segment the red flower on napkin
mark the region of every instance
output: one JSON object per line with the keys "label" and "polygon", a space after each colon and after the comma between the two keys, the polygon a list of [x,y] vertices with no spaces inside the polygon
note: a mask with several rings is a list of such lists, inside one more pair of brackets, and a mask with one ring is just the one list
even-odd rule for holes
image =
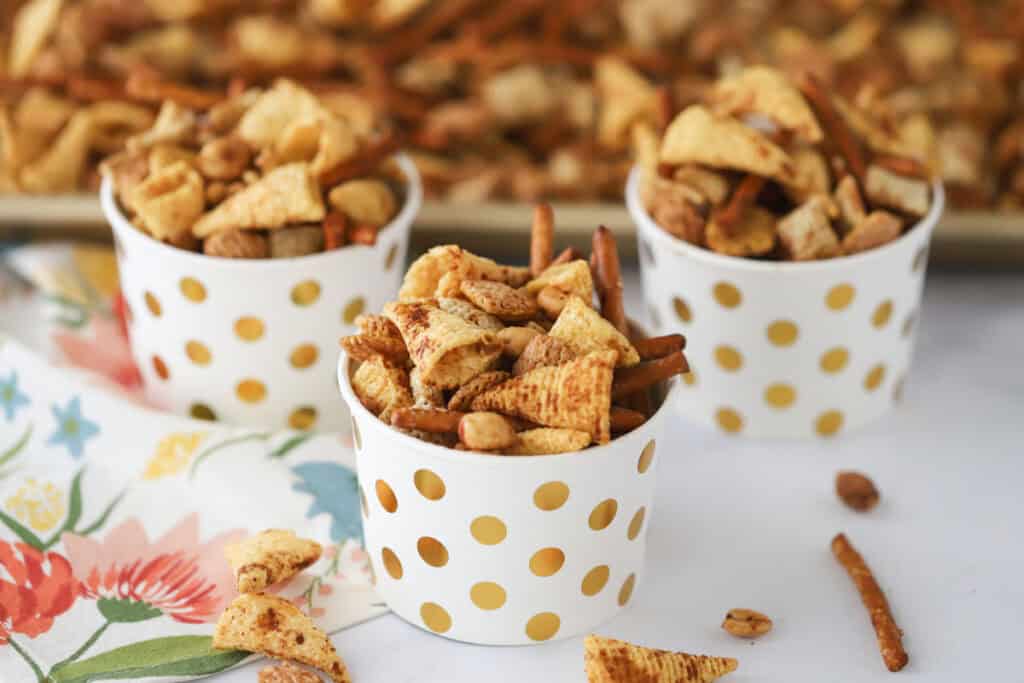
{"label": "red flower on napkin", "polygon": [[127,520],[110,531],[102,542],[73,534],[64,534],[63,541],[76,575],[82,578],[83,597],[96,600],[100,611],[108,621],[124,623],[143,621],[165,614],[182,623],[215,622],[224,607],[236,594],[233,573],[224,558],[224,546],[245,536],[243,530],[221,534],[203,544],[199,542],[198,515],[192,514],[184,519],[159,540],[150,542],[140,522],[135,519]]}
{"label": "red flower on napkin", "polygon": [[44,553],[23,543],[13,544],[0,540],[0,567],[10,580],[0,578],[0,645],[6,644],[11,633],[19,633],[34,638],[48,631],[52,626],[55,618],[70,609],[80,593],[80,585],[73,575],[71,566],[66,558],[54,552]]}

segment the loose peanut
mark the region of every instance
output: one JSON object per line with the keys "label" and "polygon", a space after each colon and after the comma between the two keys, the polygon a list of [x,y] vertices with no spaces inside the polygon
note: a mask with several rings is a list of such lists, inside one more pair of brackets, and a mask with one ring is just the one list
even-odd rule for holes
{"label": "loose peanut", "polygon": [[347,181],[329,191],[328,199],[331,205],[356,223],[366,223],[377,226],[385,225],[395,215],[397,208],[397,202],[390,188],[384,183],[378,180],[364,179]]}
{"label": "loose peanut", "polygon": [[876,506],[881,496],[871,479],[860,473],[851,471],[842,471],[837,474],[835,484],[837,496],[849,507],[860,512],[867,512]]}
{"label": "loose peanut", "polygon": [[531,340],[542,333],[531,327],[507,327],[497,332],[498,340],[503,344],[503,354],[513,358],[518,358]]}
{"label": "loose peanut", "polygon": [[239,178],[248,167],[251,160],[252,154],[248,144],[240,138],[230,136],[215,139],[203,145],[196,159],[196,165],[202,174],[208,178],[227,181]]}
{"label": "loose peanut", "polygon": [[493,450],[511,447],[516,441],[516,433],[507,420],[501,414],[486,412],[476,412],[465,415],[460,421],[458,431],[460,441],[472,450]]}
{"label": "loose peanut", "polygon": [[769,632],[773,625],[772,620],[764,614],[748,609],[732,609],[727,613],[721,627],[732,635],[743,638],[756,638]]}
{"label": "loose peanut", "polygon": [[269,247],[266,237],[257,232],[240,230],[228,230],[211,235],[204,240],[203,251],[206,255],[227,258],[267,258],[269,254]]}
{"label": "loose peanut", "polygon": [[560,289],[549,285],[540,291],[537,298],[539,307],[550,317],[553,319],[557,318],[568,301],[569,295]]}

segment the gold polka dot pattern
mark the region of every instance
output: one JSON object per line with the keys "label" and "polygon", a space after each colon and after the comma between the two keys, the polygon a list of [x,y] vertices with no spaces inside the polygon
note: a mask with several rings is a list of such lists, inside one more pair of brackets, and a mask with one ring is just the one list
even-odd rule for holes
{"label": "gold polka dot pattern", "polygon": [[421,618],[425,626],[429,629],[437,633],[444,633],[451,629],[452,621],[450,614],[444,608],[437,604],[432,602],[426,602],[421,606],[420,611]]}
{"label": "gold polka dot pattern", "polygon": [[200,303],[206,300],[207,294],[206,288],[201,282],[194,278],[190,277],[183,277],[179,283],[179,287],[182,294],[186,299],[195,303]]}
{"label": "gold polka dot pattern", "polygon": [[239,382],[236,386],[236,394],[239,399],[247,403],[258,403],[264,400],[267,394],[267,389],[263,382],[256,379],[248,378]]}
{"label": "gold polka dot pattern", "polygon": [[655,440],[652,439],[643,449],[637,463],[637,469],[640,474],[646,473],[652,463],[655,452],[656,446]]}
{"label": "gold polka dot pattern", "polygon": [[548,640],[556,635],[560,627],[560,618],[556,614],[549,612],[545,612],[534,615],[528,622],[526,626],[526,633],[529,638],[538,642]]}
{"label": "gold polka dot pattern", "polygon": [[692,321],[692,313],[688,304],[681,297],[675,296],[672,301],[673,308],[679,320],[685,323],[688,323]]}
{"label": "gold polka dot pattern", "polygon": [[314,280],[306,280],[295,285],[291,291],[291,300],[295,305],[302,306],[308,306],[313,304],[319,299],[321,292],[321,287],[319,283]]}
{"label": "gold polka dot pattern", "polygon": [[242,340],[251,342],[258,340],[264,335],[265,327],[264,323],[258,318],[250,316],[245,316],[236,320],[234,327],[235,334]]}
{"label": "gold polka dot pattern", "polygon": [[589,571],[584,577],[581,584],[581,592],[586,596],[591,597],[601,592],[607,584],[609,578],[610,572],[608,565],[598,565]]}
{"label": "gold polka dot pattern", "polygon": [[728,345],[720,345],[714,349],[715,360],[720,368],[728,372],[735,372],[741,369],[743,365],[743,356],[735,347]]}
{"label": "gold polka dot pattern", "polygon": [[479,608],[483,610],[495,610],[500,608],[506,603],[507,595],[503,587],[496,583],[492,582],[480,582],[473,585],[470,590],[471,601]]}
{"label": "gold polka dot pattern", "polygon": [[788,320],[781,320],[771,323],[767,328],[766,333],[769,340],[775,346],[785,347],[793,345],[796,341],[799,334],[799,330],[796,324]]}
{"label": "gold polka dot pattern", "polygon": [[728,433],[733,434],[741,432],[743,427],[743,419],[739,412],[732,408],[724,407],[717,410],[715,415],[716,421],[722,430]]}
{"label": "gold polka dot pattern", "polygon": [[446,490],[445,484],[441,477],[431,470],[427,469],[419,469],[414,474],[414,485],[423,497],[429,500],[436,501],[444,497]]}
{"label": "gold polka dot pattern", "polygon": [[605,529],[613,522],[617,512],[618,504],[615,499],[606,499],[595,506],[589,516],[588,520],[588,524],[591,529],[597,531]]}
{"label": "gold polka dot pattern", "polygon": [[722,307],[729,309],[734,309],[741,305],[743,297],[741,292],[735,285],[725,282],[718,282],[713,287],[712,292],[715,299]]}
{"label": "gold polka dot pattern", "polygon": [[475,540],[484,545],[496,545],[501,543],[507,537],[507,528],[503,521],[496,517],[492,516],[480,516],[473,520],[470,526],[471,534]]}
{"label": "gold polka dot pattern", "polygon": [[533,500],[537,508],[546,511],[553,511],[563,506],[568,499],[570,494],[569,488],[565,483],[558,481],[554,481],[543,484],[536,489],[534,493]]}
{"label": "gold polka dot pattern", "polygon": [[557,548],[551,547],[539,550],[533,554],[530,559],[529,564],[531,572],[537,576],[544,577],[552,576],[560,570],[564,564],[565,558],[564,552]]}
{"label": "gold polka dot pattern", "polygon": [[417,550],[421,558],[429,565],[435,567],[443,567],[448,563],[449,557],[448,551],[445,545],[440,541],[435,538],[428,536],[424,536],[419,539],[417,543]]}
{"label": "gold polka dot pattern", "polygon": [[635,585],[635,574],[630,574],[624,582],[619,591],[617,601],[619,606],[625,606],[631,598]]}

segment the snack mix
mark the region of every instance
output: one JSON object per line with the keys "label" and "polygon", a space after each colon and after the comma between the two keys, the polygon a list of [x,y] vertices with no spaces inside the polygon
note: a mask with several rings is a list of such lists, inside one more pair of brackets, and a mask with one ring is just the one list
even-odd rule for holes
{"label": "snack mix", "polygon": [[95,162],[147,123],[168,90],[202,101],[238,83],[264,86],[285,75],[315,90],[360,98],[393,115],[419,165],[428,191],[449,201],[619,198],[630,163],[627,150],[630,128],[639,121],[664,126],[664,113],[704,100],[717,78],[735,76],[745,65],[771,65],[789,74],[812,68],[823,87],[882,116],[902,118],[901,132],[914,137],[939,169],[954,207],[1017,210],[1024,206],[1024,120],[1021,116],[1024,10],[1017,0],[875,0],[724,0],[586,0],[485,2],[481,0],[219,0],[215,2],[151,0],[9,0],[0,7],[0,192],[57,193],[96,188]]}
{"label": "snack mix", "polygon": [[[437,246],[415,261],[406,274],[397,301],[388,304],[381,315],[365,315],[356,320],[361,332],[340,341],[350,359],[359,362],[351,377],[353,389],[364,406],[382,420],[421,439],[454,448],[511,455],[551,454],[579,450],[639,427],[653,414],[663,380],[687,371],[682,335],[644,339],[625,319],[617,248],[612,233],[603,227],[595,231],[590,264],[568,249],[553,260],[553,217],[549,206],[539,205],[534,214],[530,267],[503,266],[453,245]],[[600,311],[594,308],[595,293],[600,298]]]}
{"label": "snack mix", "polygon": [[320,98],[290,80],[278,80],[268,89],[248,89],[201,109],[188,108],[171,99],[165,101],[151,127],[127,139],[124,150],[104,160],[102,169],[112,180],[119,202],[134,225],[154,238],[179,248],[225,258],[266,258],[297,257],[354,244],[374,245],[378,231],[396,215],[403,196],[403,175],[389,157],[395,148],[392,137],[376,128],[371,112],[354,107],[349,99]]}
{"label": "snack mix", "polygon": [[673,236],[723,255],[764,259],[807,261],[861,253],[891,242],[926,215],[931,205],[932,174],[913,140],[892,132],[892,127],[826,90],[810,73],[795,82],[776,69],[761,66],[748,68],[715,84],[704,103],[690,105],[672,120],[659,141],[652,128],[634,128],[637,154],[643,169],[641,199],[656,223]]}

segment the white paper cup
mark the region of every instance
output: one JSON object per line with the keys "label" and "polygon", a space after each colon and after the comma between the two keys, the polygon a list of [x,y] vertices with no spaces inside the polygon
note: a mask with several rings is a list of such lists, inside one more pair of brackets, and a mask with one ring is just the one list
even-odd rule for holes
{"label": "white paper cup", "polygon": [[303,257],[253,260],[217,258],[174,248],[153,239],[131,225],[116,203],[111,182],[105,179],[100,192],[102,208],[114,231],[122,291],[130,313],[129,329],[132,353],[144,379],[146,398],[158,407],[177,413],[217,419],[248,426],[274,429],[285,426],[335,431],[349,429],[348,411],[338,398],[334,375],[339,338],[354,331],[353,321],[359,313],[380,310],[400,286],[411,226],[421,206],[422,190],[415,166],[403,155],[397,160],[407,179],[406,202],[397,216],[379,232],[375,246],[352,246]]}
{"label": "white paper cup", "polygon": [[348,357],[342,352],[337,373],[341,392],[352,413],[366,546],[375,569],[376,590],[395,613],[412,624],[455,640],[487,645],[521,645],[574,636],[590,631],[626,606],[643,575],[645,547],[657,466],[666,445],[661,441],[668,404],[678,389],[674,378],[660,409],[641,427],[602,446],[575,453],[540,456],[492,456],[447,449],[413,438],[381,422],[361,404],[351,388]]}
{"label": "white paper cup", "polygon": [[634,168],[626,187],[627,207],[637,228],[643,289],[653,329],[659,333],[678,331],[688,336],[687,357],[692,369],[679,393],[679,403],[686,416],[728,432],[757,437],[828,437],[863,425],[886,413],[899,399],[911,359],[930,240],[945,205],[942,185],[934,185],[932,206],[927,216],[895,242],[854,256],[811,262],[767,262],[723,256],[680,240],[662,230],[645,211],[639,195],[640,170]]}

